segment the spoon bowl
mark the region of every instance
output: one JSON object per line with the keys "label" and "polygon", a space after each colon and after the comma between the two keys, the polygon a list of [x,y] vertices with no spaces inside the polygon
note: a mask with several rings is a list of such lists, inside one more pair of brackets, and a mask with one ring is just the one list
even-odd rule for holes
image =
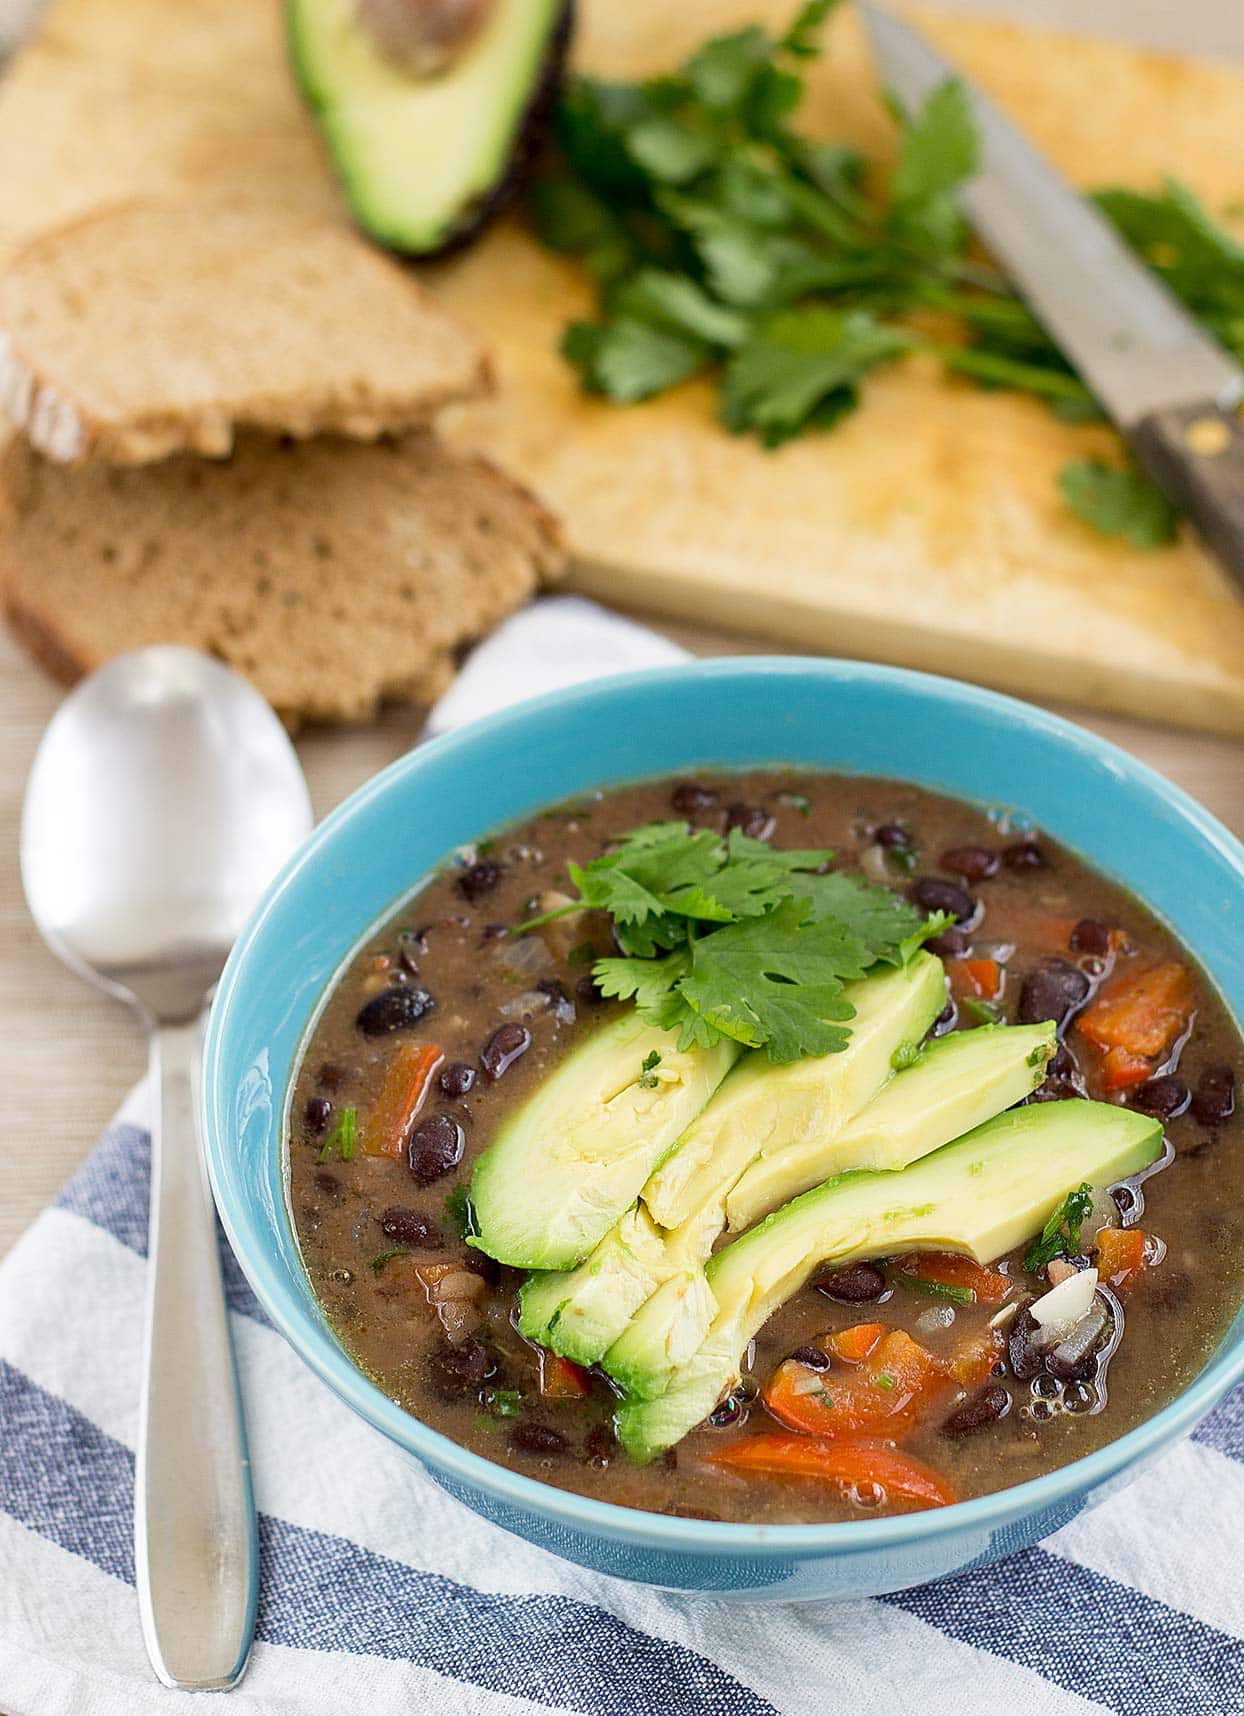
{"label": "spoon bowl", "polygon": [[190,649],[169,645],[144,649],[115,658],[71,692],[46,730],[27,785],[21,840],[22,877],[30,910],[41,932],[64,961],[89,980],[139,1006],[150,1021],[196,1016],[250,910],[275,871],[312,826],[306,785],[287,735],[260,693],[231,669]]}
{"label": "spoon bowl", "polygon": [[32,917],[54,951],[80,975],[135,1007],[149,1026],[154,1103],[146,1334],[135,1468],[135,1561],[142,1633],[152,1665],[165,1685],[196,1690],[230,1687],[246,1669],[257,1601],[257,1536],[250,1470],[221,1278],[214,1217],[195,1125],[201,1013],[238,931],[274,873],[310,830],[312,817],[305,781],[288,737],[259,692],[227,666],[183,647],[156,646],[117,657],[72,692],[47,728],[28,781],[21,834],[21,870]]}

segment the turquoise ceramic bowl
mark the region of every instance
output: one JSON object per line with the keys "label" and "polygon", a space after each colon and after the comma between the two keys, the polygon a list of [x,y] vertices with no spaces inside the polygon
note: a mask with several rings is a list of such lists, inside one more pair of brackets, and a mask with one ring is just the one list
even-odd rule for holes
{"label": "turquoise ceramic bowl", "polygon": [[418,748],[373,780],[325,821],[272,887],[232,953],[212,1012],[203,1085],[206,1140],[212,1184],[228,1236],[251,1285],[276,1327],[343,1401],[471,1508],[509,1530],[585,1566],[664,1587],[752,1598],[855,1598],[917,1584],[1012,1551],[1045,1535],[1120,1487],[1192,1427],[1244,1372],[1244,1313],[1202,1374],[1174,1403],[1111,1445],[1053,1474],[940,1511],[832,1525],[756,1526],[680,1519],[626,1510],[551,1488],[466,1451],[404,1413],[353,1366],[319,1312],[302,1270],[287,1208],[281,1139],[289,1085],[302,1041],[327,985],[361,937],[456,846],[582,790],[715,766],[793,765],[902,778],[984,804],[1026,810],[1040,826],[1145,900],[1201,959],[1237,1019],[1244,1017],[1244,848],[1204,811],[1149,769],[1085,731],[1016,701],[947,680],[852,663],[789,658],[710,661],[607,680],[533,701]]}

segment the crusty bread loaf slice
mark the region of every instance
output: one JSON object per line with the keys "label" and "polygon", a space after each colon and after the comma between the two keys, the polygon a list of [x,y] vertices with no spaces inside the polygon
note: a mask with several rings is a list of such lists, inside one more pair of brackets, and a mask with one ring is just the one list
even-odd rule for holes
{"label": "crusty bread loaf slice", "polygon": [[236,426],[304,437],[331,431],[365,439],[423,424],[442,405],[490,390],[486,353],[407,271],[331,218],[262,203],[212,200],[200,202],[136,201],[116,204],[39,235],[17,251],[0,276],[0,404],[42,452],[57,460],[143,464],[186,449],[219,456],[228,452]]}
{"label": "crusty bread loaf slice", "polygon": [[561,570],[562,558],[556,525],[535,498],[482,458],[449,452],[430,431],[370,444],[323,437],[307,443],[242,435],[229,459],[209,462],[187,454],[143,468],[69,467],[46,460],[19,439],[10,446],[1,469],[0,584],[12,628],[51,672],[69,680],[119,652],[153,642],[181,642],[213,653],[249,676],[286,720],[367,720],[384,699],[429,702],[447,686],[460,653]]}

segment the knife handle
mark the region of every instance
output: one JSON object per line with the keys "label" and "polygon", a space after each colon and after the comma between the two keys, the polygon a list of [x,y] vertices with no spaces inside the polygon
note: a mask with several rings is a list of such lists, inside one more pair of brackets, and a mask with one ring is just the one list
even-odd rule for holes
{"label": "knife handle", "polygon": [[1238,412],[1207,402],[1152,412],[1130,432],[1131,443],[1146,472],[1188,516],[1204,540],[1237,582],[1244,588],[1244,422]]}

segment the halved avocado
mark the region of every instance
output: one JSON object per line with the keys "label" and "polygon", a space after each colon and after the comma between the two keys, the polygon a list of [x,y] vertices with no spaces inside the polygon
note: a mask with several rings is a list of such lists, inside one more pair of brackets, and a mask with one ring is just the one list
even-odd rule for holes
{"label": "halved avocado", "polygon": [[355,0],[286,0],[287,36],[295,74],[318,123],[356,219],[365,231],[389,248],[410,255],[431,256],[466,242],[491,216],[521,180],[551,111],[572,22],[572,0],[488,0],[472,10],[480,15],[462,41],[431,71],[412,69],[419,56],[394,50],[404,10],[416,32],[428,0],[393,0],[380,12]]}

